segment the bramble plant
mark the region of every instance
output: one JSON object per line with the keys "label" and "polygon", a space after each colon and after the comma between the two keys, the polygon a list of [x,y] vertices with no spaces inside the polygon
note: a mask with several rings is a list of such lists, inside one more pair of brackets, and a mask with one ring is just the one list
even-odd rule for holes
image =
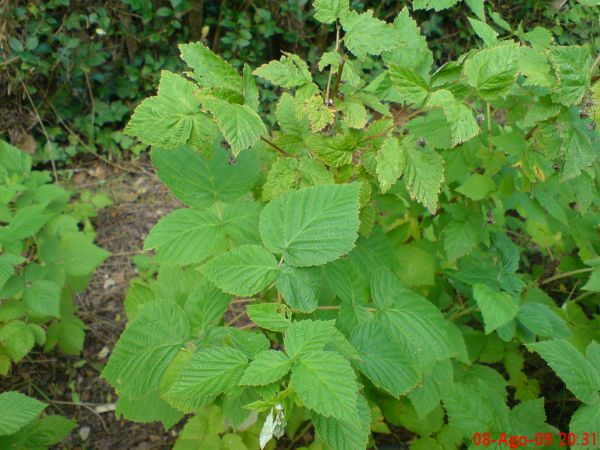
{"label": "bramble plant", "polygon": [[[600,329],[597,315],[600,286],[598,168],[599,144],[597,127],[600,84],[591,85],[599,65],[587,46],[556,46],[548,29],[519,32],[519,42],[496,13],[488,24],[482,7],[470,23],[482,44],[434,71],[432,54],[405,7],[391,23],[349,9],[347,0],[314,0],[315,18],[337,30],[334,47],[323,54],[317,67],[326,74],[324,85],[315,85],[309,66],[291,52],[254,70],[246,65],[241,74],[199,42],[180,46],[181,56],[192,70],[181,75],[163,71],[157,95],[139,104],[125,131],[152,147],[152,160],[159,177],[187,208],[177,209],[156,223],[145,241],[145,249],[155,251],[158,277],[146,274],[133,282],[125,304],[130,321],[102,374],[118,392],[117,414],[142,422],[161,420],[168,429],[188,413],[195,414],[184,427],[175,448],[264,448],[286,433],[291,449],[314,426],[312,449],[357,450],[369,447],[375,433],[392,433],[391,425],[413,432],[412,449],[447,449],[471,443],[475,433],[554,436],[553,447],[558,447],[560,430],[580,438],[571,447],[584,448],[592,433],[600,434]],[[557,392],[545,390],[544,379],[558,376],[575,398],[568,428],[545,415]],[[282,89],[275,113],[276,129],[269,132],[261,116],[255,75]],[[385,69],[375,74],[361,64],[369,56],[380,56]],[[446,2],[422,0],[419,7],[442,7]],[[228,309],[236,315],[224,322]]]}

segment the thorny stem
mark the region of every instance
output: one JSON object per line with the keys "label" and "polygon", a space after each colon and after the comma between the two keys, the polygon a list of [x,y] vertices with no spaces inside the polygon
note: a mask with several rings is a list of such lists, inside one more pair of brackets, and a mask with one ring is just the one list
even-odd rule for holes
{"label": "thorny stem", "polygon": [[561,273],[548,278],[540,282],[540,285],[544,285],[563,278],[567,278],[573,275],[574,275],[591,272],[595,269],[593,268],[582,268],[584,269],[579,269],[568,272]]}
{"label": "thorny stem", "polygon": [[295,157],[296,159],[296,156],[290,154],[280,147],[268,139],[264,137],[261,136],[260,138],[261,140],[269,145],[280,153],[286,156],[291,157]]}
{"label": "thorny stem", "polygon": [[344,66],[346,61],[346,56],[343,56],[340,62],[336,76],[336,78],[335,82],[331,96],[331,98],[335,98],[337,95],[338,89],[340,84]]}

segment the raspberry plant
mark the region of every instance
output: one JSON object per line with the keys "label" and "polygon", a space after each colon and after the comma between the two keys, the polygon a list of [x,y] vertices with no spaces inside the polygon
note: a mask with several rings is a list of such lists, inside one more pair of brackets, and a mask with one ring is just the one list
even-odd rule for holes
{"label": "raspberry plant", "polygon": [[[600,87],[591,85],[598,65],[588,46],[557,46],[549,30],[512,30],[498,14],[473,7],[478,17],[469,19],[481,45],[434,70],[432,53],[406,8],[390,23],[349,9],[347,0],[315,0],[316,19],[335,30],[336,40],[317,64],[324,83],[317,84],[309,66],[293,53],[255,69],[245,66],[241,74],[200,42],[181,45],[181,57],[192,70],[181,75],[163,71],[157,95],[139,104],[125,131],[152,147],[152,159],[159,177],[186,207],[173,211],[154,225],[144,247],[155,251],[156,277],[147,274],[134,281],[125,300],[130,321],[102,374],[120,394],[116,412],[138,422],[161,420],[167,428],[192,412],[175,448],[259,448],[286,434],[294,446],[312,426],[316,437],[310,448],[365,449],[372,441],[371,432],[391,433],[390,425],[413,432],[412,449],[456,449],[480,432],[534,435],[547,432],[600,433],[598,293],[600,289],[598,167],[599,143],[593,120]],[[559,393],[544,390],[545,378],[560,377],[574,401],[568,429],[545,414]],[[262,118],[256,79],[281,88],[274,116]],[[443,7],[443,1],[419,2],[420,7]]]}

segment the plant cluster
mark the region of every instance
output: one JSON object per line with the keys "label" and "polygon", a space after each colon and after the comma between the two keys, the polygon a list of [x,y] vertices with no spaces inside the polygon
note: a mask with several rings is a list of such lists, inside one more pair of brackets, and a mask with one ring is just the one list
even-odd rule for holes
{"label": "plant cluster", "polygon": [[[304,59],[291,52],[254,70],[245,64],[241,73],[200,42],[181,45],[181,57],[191,70],[180,74],[162,71],[157,95],[141,102],[124,131],[152,147],[152,161],[159,177],[185,206],[159,220],[146,239],[145,248],[155,251],[156,275],[135,280],[125,301],[130,320],[102,374],[118,392],[117,413],[140,422],[160,420],[169,427],[191,412],[175,448],[274,448],[272,439],[287,436],[292,447],[314,426],[313,449],[358,450],[369,446],[374,433],[391,434],[397,426],[413,432],[412,449],[449,449],[471,442],[475,433],[527,435],[550,432],[558,446],[558,431],[600,434],[600,341],[597,311],[600,288],[598,166],[600,147],[597,125],[600,84],[591,85],[599,65],[588,45],[558,46],[551,32],[540,27],[517,33],[499,15],[476,7],[484,2],[466,1],[477,14],[468,18],[480,45],[434,71],[432,51],[405,7],[390,23],[350,8],[347,0],[314,0],[315,19],[335,30],[335,44],[318,59],[323,77],[314,77]],[[274,85],[280,92],[270,132],[260,114],[256,76]],[[567,416],[553,413],[552,402],[564,403],[563,392],[546,388],[550,378],[562,382],[572,397]],[[413,6],[441,8],[457,1],[419,0]],[[381,58],[379,67],[368,63],[371,57]],[[582,439],[572,447],[585,448]]]}
{"label": "plant cluster", "polygon": [[5,142],[0,141],[0,369],[0,375],[7,375],[13,363],[17,363],[27,356],[37,343],[47,351],[57,347],[67,354],[77,354],[83,349],[85,324],[75,315],[73,295],[84,290],[97,266],[108,256],[107,252],[93,244],[95,234],[90,221],[97,209],[111,203],[104,195],[83,193],[79,202],[70,203],[72,193],[57,184],[50,183],[52,175],[47,171],[32,170],[31,157]]}

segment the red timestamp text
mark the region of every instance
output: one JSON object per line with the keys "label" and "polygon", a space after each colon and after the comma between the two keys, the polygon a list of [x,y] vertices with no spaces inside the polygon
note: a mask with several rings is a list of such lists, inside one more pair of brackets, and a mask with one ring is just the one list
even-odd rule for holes
{"label": "red timestamp text", "polygon": [[497,437],[493,437],[490,432],[477,432],[473,434],[473,443],[475,447],[505,446],[511,449],[516,449],[530,445],[541,447],[548,447],[557,442],[559,447],[571,447],[577,445],[583,447],[588,447],[590,450],[598,447],[596,432],[592,432],[572,433],[562,432],[555,434],[548,432],[539,432],[532,436],[520,435],[512,435],[505,433],[500,433]]}

